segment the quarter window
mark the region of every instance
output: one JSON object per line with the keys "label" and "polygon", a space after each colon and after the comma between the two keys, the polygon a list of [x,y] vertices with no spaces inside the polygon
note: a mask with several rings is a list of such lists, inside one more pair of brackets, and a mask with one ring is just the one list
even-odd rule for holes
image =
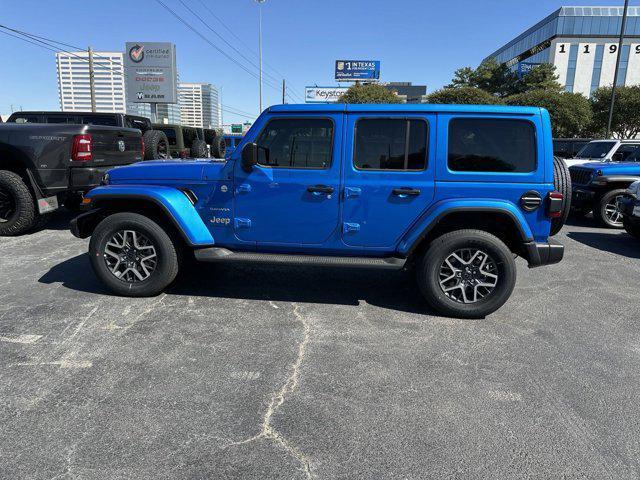
{"label": "quarter window", "polygon": [[368,170],[422,170],[426,168],[427,145],[427,124],[424,120],[390,119],[362,119],[357,122],[356,131],[354,164],[357,169]]}
{"label": "quarter window", "polygon": [[269,122],[257,141],[258,151],[258,161],[260,165],[271,167],[328,169],[331,164],[332,141],[333,137],[333,122],[328,119],[276,119]]}
{"label": "quarter window", "polygon": [[448,166],[450,170],[456,171],[479,172],[504,172],[521,173],[534,171],[536,167],[536,152],[535,131],[533,126],[530,122],[522,120],[496,119],[458,118],[450,121],[449,126],[448,153]]}

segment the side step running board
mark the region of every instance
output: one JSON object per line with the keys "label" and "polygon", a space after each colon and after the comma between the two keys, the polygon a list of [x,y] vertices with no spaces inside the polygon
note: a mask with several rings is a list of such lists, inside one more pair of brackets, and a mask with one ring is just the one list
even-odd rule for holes
{"label": "side step running board", "polygon": [[381,268],[397,270],[404,268],[406,260],[394,257],[384,258],[352,257],[316,256],[308,255],[276,254],[245,252],[234,252],[224,248],[213,247],[209,248],[199,249],[194,252],[196,260],[206,262],[239,262],[256,263],[289,264],[325,266],[330,266],[335,267],[339,266],[355,268],[361,267],[368,268]]}

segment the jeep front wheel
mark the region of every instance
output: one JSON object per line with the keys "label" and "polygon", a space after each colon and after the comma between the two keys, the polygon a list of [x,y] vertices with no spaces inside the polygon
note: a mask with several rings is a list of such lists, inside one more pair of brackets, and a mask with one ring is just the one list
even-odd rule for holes
{"label": "jeep front wheel", "polygon": [[36,210],[36,206],[33,195],[21,177],[13,172],[0,170],[0,236],[10,236],[19,235],[28,231],[36,225],[39,216]]}
{"label": "jeep front wheel", "polygon": [[103,220],[96,228],[91,238],[89,252],[92,266],[97,276],[110,290],[119,295],[137,297],[157,295],[173,282],[178,272],[178,257],[175,245],[167,233],[157,223],[140,214],[125,212],[111,215]]}
{"label": "jeep front wheel", "polygon": [[486,232],[478,230],[460,230],[445,234],[433,241],[423,257],[417,272],[418,283],[423,294],[430,305],[439,312],[447,316],[462,318],[482,318],[500,308],[507,300],[513,291],[516,280],[516,267],[512,253],[500,239]]}
{"label": "jeep front wheel", "polygon": [[626,189],[617,189],[605,193],[596,204],[593,210],[594,217],[604,226],[610,228],[623,228],[623,217],[618,205],[618,200],[624,197],[626,193]]}

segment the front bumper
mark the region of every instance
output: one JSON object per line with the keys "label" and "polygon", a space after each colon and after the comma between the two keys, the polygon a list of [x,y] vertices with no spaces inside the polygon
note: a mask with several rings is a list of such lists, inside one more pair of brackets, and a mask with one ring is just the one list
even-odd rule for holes
{"label": "front bumper", "polygon": [[590,190],[582,188],[573,188],[572,195],[571,206],[580,209],[584,207],[592,207],[595,195],[595,191]]}
{"label": "front bumper", "polygon": [[547,242],[542,243],[534,242],[529,242],[524,244],[527,254],[530,268],[559,263],[562,259],[564,254],[564,245],[561,244],[550,238]]}

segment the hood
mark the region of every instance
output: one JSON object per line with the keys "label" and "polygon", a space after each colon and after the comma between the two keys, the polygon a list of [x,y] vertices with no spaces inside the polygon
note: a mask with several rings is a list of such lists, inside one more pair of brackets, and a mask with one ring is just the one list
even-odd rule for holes
{"label": "hood", "polygon": [[154,181],[158,180],[187,182],[212,181],[222,180],[227,178],[226,171],[228,162],[224,161],[198,160],[158,160],[154,161],[146,161],[115,168],[109,171],[110,183],[127,182],[132,180],[139,181]]}
{"label": "hood", "polygon": [[618,175],[640,175],[640,162],[589,162],[575,167],[578,168],[602,171],[603,175],[607,175],[611,174]]}

